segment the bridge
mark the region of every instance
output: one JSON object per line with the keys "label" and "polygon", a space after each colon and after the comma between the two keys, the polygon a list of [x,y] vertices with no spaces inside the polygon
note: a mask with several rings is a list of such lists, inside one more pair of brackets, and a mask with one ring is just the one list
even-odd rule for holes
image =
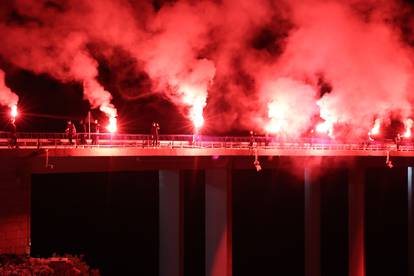
{"label": "bridge", "polygon": [[[151,135],[143,134],[117,134],[103,133],[97,134],[77,133],[70,145],[65,133],[17,133],[17,149],[47,149],[51,155],[75,155],[84,156],[88,155],[109,156],[247,156],[251,155],[266,156],[383,156],[389,155],[407,157],[414,156],[414,144],[411,140],[401,142],[398,146],[392,140],[374,141],[340,142],[332,139],[312,138],[303,138],[291,140],[260,136],[255,136],[253,142],[250,137],[232,136],[220,136],[168,135],[160,135],[156,146]],[[11,149],[10,140],[8,132],[0,132],[0,149]],[[80,144],[81,136],[85,137],[84,142]]]}
{"label": "bridge", "polygon": [[[64,133],[17,133],[17,148],[10,148],[8,132],[1,132],[0,140],[0,253],[31,253],[31,191],[34,177],[49,174],[58,174],[100,173],[153,171],[158,175],[159,237],[159,261],[160,275],[178,275],[183,268],[183,256],[180,252],[184,238],[182,221],[174,219],[181,216],[184,193],[182,186],[187,171],[202,171],[202,184],[204,188],[205,253],[206,271],[217,270],[216,275],[230,275],[232,268],[232,200],[233,174],[238,171],[259,171],[255,161],[260,162],[260,169],[290,172],[298,177],[304,186],[305,246],[305,267],[307,276],[318,275],[320,259],[320,175],[326,170],[337,168],[344,169],[348,193],[349,276],[363,275],[360,269],[365,265],[364,228],[365,201],[364,192],[365,179],[372,167],[387,171],[392,165],[403,171],[408,192],[410,214],[408,225],[414,230],[414,197],[412,179],[414,160],[414,144],[407,140],[398,146],[392,141],[343,143],[327,139],[299,139],[290,141],[266,137],[255,137],[253,142],[250,137],[227,137],[180,135],[160,135],[158,145],[153,145],[152,135],[100,133],[96,144],[92,144],[93,135],[78,133],[72,146]],[[414,256],[414,238],[410,235],[409,256]],[[79,144],[81,135],[85,135],[87,143]]]}

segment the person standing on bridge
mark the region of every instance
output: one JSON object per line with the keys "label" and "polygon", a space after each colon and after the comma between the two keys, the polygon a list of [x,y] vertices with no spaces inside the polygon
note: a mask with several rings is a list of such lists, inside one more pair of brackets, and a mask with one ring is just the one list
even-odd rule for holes
{"label": "person standing on bridge", "polygon": [[66,134],[67,138],[68,138],[70,146],[71,145],[73,145],[73,140],[76,136],[76,129],[74,124],[69,120],[67,123]]}
{"label": "person standing on bridge", "polygon": [[154,146],[158,146],[159,136],[159,132],[160,128],[158,123],[154,122],[153,121],[151,129],[152,141],[152,145]]}
{"label": "person standing on bridge", "polygon": [[80,123],[80,129],[81,133],[79,134],[80,142],[81,145],[85,145],[86,143],[86,138],[85,136],[87,131],[86,130],[86,123],[85,125],[84,120],[81,120]]}
{"label": "person standing on bridge", "polygon": [[93,124],[93,132],[94,132],[92,136],[92,143],[93,145],[97,145],[99,141],[100,125],[98,121],[99,120],[95,120]]}
{"label": "person standing on bridge", "polygon": [[250,133],[249,146],[250,150],[251,149],[253,148],[255,141],[255,135],[253,131],[251,129]]}
{"label": "person standing on bridge", "polygon": [[9,127],[9,147],[12,148],[18,148],[17,141],[16,128],[17,130],[14,117],[10,120]]}
{"label": "person standing on bridge", "polygon": [[399,150],[401,142],[402,138],[401,140],[401,136],[398,132],[397,135],[394,139],[394,141],[396,145],[397,151]]}

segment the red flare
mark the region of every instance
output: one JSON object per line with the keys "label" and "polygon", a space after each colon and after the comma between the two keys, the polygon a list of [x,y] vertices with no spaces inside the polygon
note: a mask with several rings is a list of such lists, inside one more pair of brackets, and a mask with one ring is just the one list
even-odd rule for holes
{"label": "red flare", "polygon": [[117,118],[115,117],[110,117],[109,120],[109,122],[106,128],[110,133],[114,133],[117,132]]}
{"label": "red flare", "polygon": [[15,119],[18,115],[17,105],[12,105],[11,108],[10,114],[13,119]]}

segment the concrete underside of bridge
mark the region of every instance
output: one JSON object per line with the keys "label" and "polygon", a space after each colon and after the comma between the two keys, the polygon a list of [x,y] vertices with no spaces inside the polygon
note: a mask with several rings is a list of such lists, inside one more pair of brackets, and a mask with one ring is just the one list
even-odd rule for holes
{"label": "concrete underside of bridge", "polygon": [[14,160],[31,173],[93,172],[118,171],[133,171],[157,169],[205,169],[209,168],[248,169],[253,168],[253,162],[256,154],[262,167],[266,168],[285,167],[289,169],[299,166],[315,166],[323,168],[336,167],[380,167],[385,165],[387,153],[395,166],[411,166],[414,162],[414,156],[409,152],[393,151],[388,153],[384,151],[337,151],[331,150],[327,151],[303,150],[260,150],[256,151],[247,149],[199,149],[137,148],[68,148],[64,149],[44,149],[34,150],[30,149],[14,150],[0,150],[0,159],[9,160]]}
{"label": "concrete underside of bridge", "polygon": [[[88,172],[121,172],[155,170],[159,171],[159,212],[160,232],[159,271],[160,275],[183,275],[181,242],[183,233],[180,218],[181,207],[180,170],[205,170],[205,251],[206,275],[232,275],[232,249],[231,170],[255,170],[253,163],[256,153],[250,150],[216,151],[185,149],[178,150],[164,149],[95,149],[17,150],[4,150],[0,152],[0,254],[30,254],[31,184],[32,174],[77,173]],[[364,172],[369,167],[385,167],[386,153],[378,152],[359,154],[318,154],[294,152],[269,152],[260,151],[258,156],[262,169],[282,169],[301,175],[305,180],[305,275],[310,276],[320,275],[320,217],[319,190],[317,185],[312,185],[323,171],[333,168],[346,168],[349,172],[348,182],[349,272],[350,276],[365,276],[364,217]],[[414,158],[404,153],[393,152],[390,157],[395,167],[413,167]]]}

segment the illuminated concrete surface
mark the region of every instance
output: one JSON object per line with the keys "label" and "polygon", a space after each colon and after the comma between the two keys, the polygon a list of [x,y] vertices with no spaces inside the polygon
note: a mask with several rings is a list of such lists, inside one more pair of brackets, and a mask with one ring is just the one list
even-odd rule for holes
{"label": "illuminated concrete surface", "polygon": [[4,156],[9,155],[20,156],[32,153],[46,154],[57,157],[84,156],[175,156],[253,156],[256,154],[260,156],[310,156],[343,157],[386,157],[389,153],[390,156],[407,157],[414,157],[414,151],[380,150],[352,150],[324,149],[283,149],[261,148],[254,149],[242,148],[200,148],[196,147],[186,148],[176,148],[162,147],[158,148],[148,147],[78,147],[61,146],[57,147],[43,148],[23,147],[16,149],[0,148],[0,155]]}
{"label": "illuminated concrete surface", "polygon": [[[7,210],[2,216],[0,227],[0,253],[30,253],[30,176],[33,174],[130,171],[158,170],[162,176],[167,170],[177,178],[180,170],[196,168],[207,172],[206,201],[206,257],[206,271],[215,275],[225,275],[231,272],[232,257],[231,252],[231,196],[227,192],[229,188],[226,172],[236,169],[255,170],[253,163],[256,154],[263,169],[282,168],[301,171],[305,168],[308,181],[307,189],[306,219],[308,223],[306,229],[307,275],[312,276],[318,274],[320,267],[312,265],[321,257],[314,253],[320,250],[317,240],[320,233],[318,218],[319,192],[309,186],[313,181],[313,168],[347,167],[350,171],[349,188],[349,276],[361,276],[365,274],[363,224],[364,203],[362,197],[362,178],[366,167],[386,167],[385,161],[388,154],[394,166],[414,166],[414,152],[390,150],[314,149],[265,148],[257,146],[252,149],[248,147],[240,148],[172,147],[164,145],[160,147],[90,146],[77,147],[66,145],[58,145],[50,148],[38,148],[0,149],[0,165],[3,169],[1,185],[0,210]],[[161,239],[171,252],[180,252],[180,221],[170,221],[175,216],[179,216],[179,202],[177,182],[172,184],[167,181],[161,181],[159,186],[171,188],[174,192],[161,189],[161,224],[175,223],[174,231],[160,232]],[[160,261],[179,274],[181,269],[180,260],[172,260],[166,251],[160,257]],[[210,256],[221,256],[217,260]]]}

